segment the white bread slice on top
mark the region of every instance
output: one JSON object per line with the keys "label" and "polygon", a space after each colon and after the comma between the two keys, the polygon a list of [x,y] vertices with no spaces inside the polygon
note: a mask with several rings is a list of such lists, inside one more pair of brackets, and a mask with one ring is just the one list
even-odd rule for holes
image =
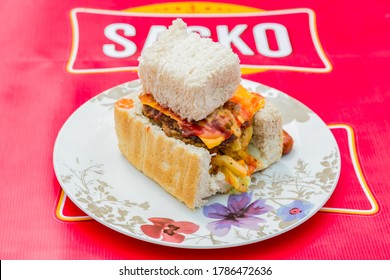
{"label": "white bread slice on top", "polygon": [[151,93],[159,104],[169,108],[183,119],[192,120],[201,120],[226,102],[234,93],[241,81],[241,76],[238,56],[229,49],[207,38],[202,38],[196,33],[188,33],[186,29],[187,25],[183,20],[178,19],[173,21],[169,29],[160,33],[157,41],[149,47],[145,48],[140,56],[138,72],[144,92]]}
{"label": "white bread slice on top", "polygon": [[[215,194],[228,192],[232,187],[226,183],[223,173],[212,175],[208,172],[211,166],[211,154],[207,149],[187,144],[179,140],[166,136],[161,127],[152,123],[142,113],[142,104],[138,97],[138,92],[125,97],[133,100],[134,107],[127,109],[115,105],[114,110],[116,131],[119,148],[128,161],[177,199],[183,202],[188,208],[193,209],[203,206],[209,197]],[[248,152],[260,162],[256,171],[264,169],[281,158],[283,142],[281,114],[271,103],[267,101],[265,107],[254,115],[254,123],[253,136]]]}

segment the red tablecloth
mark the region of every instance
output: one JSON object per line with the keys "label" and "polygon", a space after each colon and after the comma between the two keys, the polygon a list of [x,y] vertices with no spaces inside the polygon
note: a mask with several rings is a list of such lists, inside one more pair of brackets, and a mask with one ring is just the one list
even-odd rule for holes
{"label": "red tablecloth", "polygon": [[[374,1],[264,1],[254,4],[250,1],[216,1],[212,3],[169,4],[149,6],[153,1],[50,1],[44,0],[32,1],[4,0],[0,6],[0,79],[1,83],[0,188],[0,259],[297,259],[390,259],[390,196],[389,192],[390,124],[389,104],[390,88],[389,69],[390,63],[390,5],[387,0]],[[87,217],[64,197],[53,169],[52,157],[53,147],[58,131],[67,119],[80,105],[106,89],[136,78],[136,58],[146,39],[146,28],[159,21],[158,14],[148,20],[132,18],[140,36],[134,39],[137,49],[130,57],[113,58],[101,53],[103,27],[115,20],[119,22],[129,17],[115,17],[115,11],[171,13],[226,13],[272,11],[307,8],[314,16],[317,47],[307,37],[310,27],[302,21],[308,20],[286,16],[271,19],[287,27],[294,50],[285,60],[257,53],[251,59],[241,55],[241,62],[257,69],[245,70],[243,77],[278,89],[292,96],[308,106],[321,117],[335,135],[341,151],[342,169],[340,179],[333,196],[319,212],[301,226],[274,238],[247,246],[215,250],[196,250],[171,248],[152,244],[120,234]],[[72,16],[79,8],[105,10],[111,16],[80,14],[77,35]],[[250,49],[256,49],[255,39],[244,32],[241,37]],[[223,15],[219,20],[233,28],[234,20]],[[199,23],[208,26],[213,26],[212,19],[203,20],[201,16]],[[268,46],[272,53],[272,38]],[[249,27],[256,23],[248,22]]]}

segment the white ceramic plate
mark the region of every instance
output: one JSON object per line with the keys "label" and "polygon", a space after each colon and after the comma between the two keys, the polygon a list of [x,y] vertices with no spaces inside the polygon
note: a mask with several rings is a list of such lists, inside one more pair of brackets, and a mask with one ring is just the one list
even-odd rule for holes
{"label": "white ceramic plate", "polygon": [[[118,99],[134,91],[140,91],[138,80],[117,86],[98,95],[84,104],[70,116],[60,131],[55,143],[53,157],[55,172],[62,187],[70,199],[81,209],[95,220],[110,228],[126,235],[146,241],[163,245],[186,248],[218,248],[238,246],[264,240],[286,232],[301,224],[315,214],[328,200],[336,186],[340,172],[340,158],[337,144],[331,132],[320,118],[303,104],[283,93],[267,86],[243,79],[243,84],[246,88],[260,93],[270,99],[283,113],[284,127],[295,140],[294,150],[271,167],[253,177],[249,194],[237,195],[218,195],[210,199],[203,209],[192,211],[167,193],[127,162],[118,149],[114,127],[113,106]],[[227,209],[231,212],[225,215]],[[212,215],[210,210],[217,213]]]}

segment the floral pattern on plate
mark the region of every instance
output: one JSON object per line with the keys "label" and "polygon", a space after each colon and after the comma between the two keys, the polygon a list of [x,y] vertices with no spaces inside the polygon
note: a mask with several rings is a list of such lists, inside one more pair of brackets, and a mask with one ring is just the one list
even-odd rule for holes
{"label": "floral pattern on plate", "polygon": [[147,219],[154,224],[152,225],[141,225],[141,231],[151,238],[160,239],[167,242],[180,243],[184,241],[186,234],[191,234],[195,232],[199,229],[199,226],[191,222],[185,221],[175,221],[171,219],[154,217]]}
{"label": "floral pattern on plate", "polygon": [[265,200],[261,199],[257,199],[252,202],[252,192],[236,194],[230,195],[227,201],[227,206],[223,205],[220,203],[213,203],[213,204],[204,206],[203,213],[207,218],[217,219],[216,221],[210,222],[205,226],[210,232],[219,237],[227,235],[233,225],[234,226],[240,228],[245,228],[255,230],[259,229],[259,223],[264,223],[267,221],[258,216],[273,210],[272,206],[265,204]]}

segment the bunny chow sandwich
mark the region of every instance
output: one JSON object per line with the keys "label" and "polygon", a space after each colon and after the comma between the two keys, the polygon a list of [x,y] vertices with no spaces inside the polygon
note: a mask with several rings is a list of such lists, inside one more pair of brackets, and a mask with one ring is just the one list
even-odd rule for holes
{"label": "bunny chow sandwich", "polygon": [[128,161],[172,195],[192,209],[200,207],[206,203],[207,198],[218,193],[235,192],[247,192],[250,181],[250,177],[254,172],[262,170],[279,160],[283,153],[283,141],[291,147],[292,139],[285,136],[282,127],[281,113],[267,100],[259,94],[248,91],[240,84],[241,77],[238,57],[231,50],[207,38],[202,38],[196,33],[187,33],[185,24],[180,18],[173,21],[169,29],[161,33],[155,43],[143,51],[139,59],[139,76],[143,92],[127,96],[115,103],[115,122],[119,148]]}

